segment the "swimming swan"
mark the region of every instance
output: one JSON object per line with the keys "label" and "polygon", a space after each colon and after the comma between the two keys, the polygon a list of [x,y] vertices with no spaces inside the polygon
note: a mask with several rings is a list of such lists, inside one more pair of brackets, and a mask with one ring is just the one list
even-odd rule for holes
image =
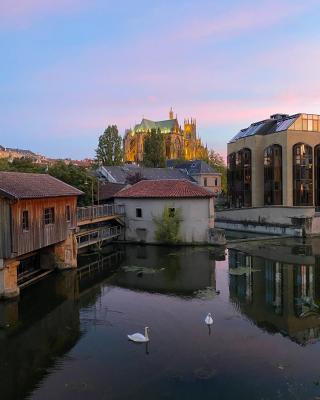
{"label": "swimming swan", "polygon": [[145,335],[144,335],[140,333],[135,333],[131,335],[128,335],[129,340],[134,341],[132,342],[142,343],[149,342],[149,338],[148,333],[149,328],[147,327],[145,327]]}
{"label": "swimming swan", "polygon": [[208,313],[207,317],[205,319],[205,323],[208,325],[212,325],[213,323],[213,319],[211,315],[211,313]]}

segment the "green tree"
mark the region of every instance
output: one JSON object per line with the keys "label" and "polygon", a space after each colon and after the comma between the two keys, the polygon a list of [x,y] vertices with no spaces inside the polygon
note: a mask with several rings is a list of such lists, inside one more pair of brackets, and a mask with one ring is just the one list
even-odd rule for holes
{"label": "green tree", "polygon": [[48,173],[58,179],[70,185],[75,187],[84,192],[84,195],[78,198],[78,205],[83,206],[92,204],[92,190],[94,198],[96,193],[97,187],[97,180],[94,176],[90,175],[86,169],[75,165],[71,163],[67,165],[63,161],[59,161],[48,169]]}
{"label": "green tree", "polygon": [[24,158],[20,158],[22,159],[15,159],[11,162],[10,163],[8,159],[4,159],[0,160],[0,170],[5,171],[19,172],[38,173],[44,173],[46,167],[42,165],[36,164],[34,163],[32,159]]}
{"label": "green tree", "polygon": [[215,150],[210,150],[208,154],[208,162],[211,167],[217,172],[221,173],[222,190],[226,193],[227,189],[227,168],[225,162],[223,158],[219,153],[214,151]]}
{"label": "green tree", "polygon": [[144,146],[143,165],[146,167],[154,167],[161,168],[166,166],[165,151],[164,138],[164,134],[159,130],[153,129],[146,135],[144,141]]}
{"label": "green tree", "polygon": [[170,244],[176,244],[181,241],[180,232],[180,227],[182,220],[181,209],[173,209],[165,206],[161,216],[152,218],[156,226],[155,235],[157,241],[161,243]]}
{"label": "green tree", "polygon": [[122,146],[122,139],[119,134],[118,129],[116,125],[109,126],[99,138],[98,147],[96,150],[96,160],[98,164],[100,164],[112,166],[121,165],[123,157]]}

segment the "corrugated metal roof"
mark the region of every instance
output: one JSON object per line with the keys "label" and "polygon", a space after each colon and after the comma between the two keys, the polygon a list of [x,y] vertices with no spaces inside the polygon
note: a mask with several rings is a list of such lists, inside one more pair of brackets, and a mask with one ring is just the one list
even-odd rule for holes
{"label": "corrugated metal roof", "polygon": [[0,172],[0,196],[16,199],[46,198],[53,197],[78,196],[83,194],[83,192],[49,175],[45,174],[22,173],[18,172]]}
{"label": "corrugated metal roof", "polygon": [[169,168],[173,168],[185,170],[191,175],[193,174],[208,173],[217,173],[209,164],[202,160],[197,160],[181,162],[177,162],[177,160],[167,160],[167,165]]}
{"label": "corrugated metal roof", "polygon": [[122,166],[104,166],[100,168],[100,172],[108,181],[116,183],[120,183],[125,184],[130,177],[136,174],[141,174],[142,178],[148,180],[177,179],[181,179],[194,180],[188,174],[178,169],[166,168],[147,168],[139,167],[135,165],[126,165]]}

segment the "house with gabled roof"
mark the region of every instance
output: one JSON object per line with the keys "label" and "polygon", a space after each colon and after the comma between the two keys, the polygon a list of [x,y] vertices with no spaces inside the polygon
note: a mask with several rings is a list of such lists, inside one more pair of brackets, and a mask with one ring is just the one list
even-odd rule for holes
{"label": "house with gabled roof", "polygon": [[18,280],[31,273],[25,266],[28,258],[38,255],[38,261],[41,267],[47,267],[42,255],[46,254],[45,258],[49,260],[48,254],[52,255],[51,259],[60,267],[75,267],[77,251],[72,232],[77,228],[76,212],[77,208],[77,197],[84,194],[79,190],[49,175],[14,172],[0,172],[0,297],[13,297],[19,294]]}
{"label": "house with gabled roof", "polygon": [[129,187],[123,189],[114,195],[115,204],[124,205],[126,210],[125,223],[125,240],[135,242],[156,243],[160,241],[157,238],[157,225],[156,221],[162,218],[164,212],[168,212],[169,218],[179,215],[180,220],[179,237],[181,243],[196,244],[202,244],[209,243],[210,232],[214,227],[214,194],[211,192],[195,183],[185,180],[143,180]]}

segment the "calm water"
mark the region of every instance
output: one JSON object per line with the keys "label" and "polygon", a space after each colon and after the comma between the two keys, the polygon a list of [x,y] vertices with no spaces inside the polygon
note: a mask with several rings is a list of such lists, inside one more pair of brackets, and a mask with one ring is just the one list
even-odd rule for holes
{"label": "calm water", "polygon": [[[150,246],[142,247],[127,246],[112,253],[81,258],[81,265],[91,264],[90,271],[78,273],[74,271],[56,274],[22,291],[20,302],[0,303],[0,399],[7,399],[264,399],[314,399],[320,397],[320,257],[320,239],[310,242],[270,242],[233,245],[226,257],[207,248],[185,248],[171,249]],[[151,340],[148,346],[129,343],[126,334],[142,331],[146,325],[150,327]],[[214,315],[214,324],[210,332],[203,321],[208,311]]]}

